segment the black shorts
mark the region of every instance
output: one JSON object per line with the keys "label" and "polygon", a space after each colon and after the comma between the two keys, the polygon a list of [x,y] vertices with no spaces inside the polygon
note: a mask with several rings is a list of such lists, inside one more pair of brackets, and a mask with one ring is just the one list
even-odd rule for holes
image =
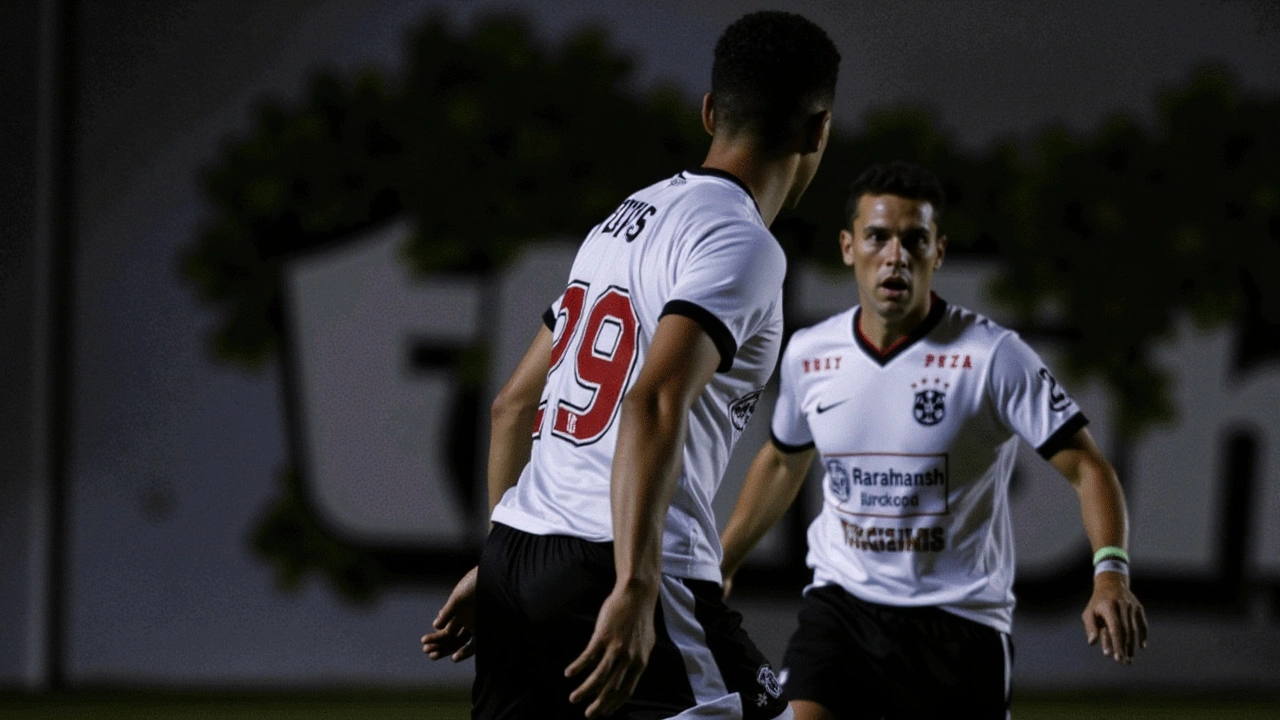
{"label": "black shorts", "polygon": [[[472,695],[472,717],[479,720],[582,718],[588,703],[570,704],[567,697],[586,677],[564,678],[564,669],[584,650],[594,630],[597,613],[615,584],[612,543],[595,543],[560,535],[538,536],[495,523],[486,542],[479,567],[475,645],[476,675]],[[717,583],[664,576],[655,613],[656,643],[633,697],[612,717],[639,720],[679,717],[696,709],[699,718],[740,718],[762,720],[775,717],[787,709],[771,666],[741,628],[741,615],[725,606]]]}
{"label": "black shorts", "polygon": [[784,699],[817,701],[842,720],[954,717],[1005,719],[1009,708],[1012,647],[1006,634],[935,607],[889,607],[860,600],[838,586],[824,586],[808,590],[799,613],[799,626],[789,642],[781,675]]}

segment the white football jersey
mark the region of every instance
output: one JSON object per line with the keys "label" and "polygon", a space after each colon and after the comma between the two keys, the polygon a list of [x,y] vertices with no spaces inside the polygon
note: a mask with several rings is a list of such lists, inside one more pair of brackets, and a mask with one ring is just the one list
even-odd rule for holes
{"label": "white football jersey", "polygon": [[929,316],[912,335],[881,353],[859,332],[857,307],[793,334],[780,366],[780,396],[772,421],[773,442],[788,452],[816,446],[824,466],[824,505],[808,532],[808,563],[814,570],[813,586],[836,584],[868,602],[900,606],[936,606],[1007,633],[1012,628],[1014,549],[1008,502],[1008,490],[1019,436],[1048,458],[1088,421],[1036,354],[1015,332],[934,296]]}
{"label": "white football jersey", "polygon": [[670,575],[720,582],[721,548],[711,505],[733,447],[749,420],[780,351],[782,332],[782,283],[787,265],[784,253],[763,222],[750,192],[739,180],[718,170],[688,170],[634,194],[588,235],[576,256],[565,292],[543,316],[554,333],[553,353],[544,396],[538,412],[531,458],[517,484],[506,493],[494,511],[493,520],[533,534],[563,534],[595,541],[612,541],[610,482],[621,400],[638,375],[660,318],[666,314],[682,314],[700,323],[720,351],[722,364],[690,411],[682,468],[665,524],[663,568]]}

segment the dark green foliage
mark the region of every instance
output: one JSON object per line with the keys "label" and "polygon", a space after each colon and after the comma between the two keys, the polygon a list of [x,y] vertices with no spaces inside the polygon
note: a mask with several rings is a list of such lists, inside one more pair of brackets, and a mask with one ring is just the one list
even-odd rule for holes
{"label": "dark green foliage", "polygon": [[387,583],[388,573],[379,556],[333,536],[320,520],[307,500],[301,475],[291,467],[277,473],[281,492],[267,508],[257,523],[251,540],[254,551],[274,565],[278,585],[284,590],[296,591],[310,573],[320,571],[327,577],[336,594],[353,602],[364,603],[370,601]]}
{"label": "dark green foliage", "polygon": [[1019,188],[1014,232],[1000,238],[1000,258],[1008,269],[998,287],[999,297],[1016,310],[1031,327],[1040,308],[1060,309],[1055,326],[1070,342],[1066,369],[1075,376],[1098,375],[1113,393],[1120,431],[1131,437],[1155,423],[1173,418],[1167,375],[1153,357],[1156,341],[1172,336],[1177,318],[1187,313],[1204,329],[1249,314],[1246,336],[1275,331],[1280,325],[1280,103],[1240,97],[1232,78],[1219,68],[1197,71],[1188,84],[1163,96],[1154,133],[1128,118],[1114,117],[1092,136],[1077,136],[1056,128],[1042,133]]}
{"label": "dark green foliage", "polygon": [[224,318],[212,341],[215,355],[254,368],[260,367],[279,350],[283,316],[280,279],[284,261],[300,251],[309,250],[390,218],[402,211],[399,189],[389,181],[400,170],[401,144],[394,129],[397,112],[392,95],[376,73],[368,72],[347,83],[326,72],[312,80],[307,104],[295,111],[269,104],[259,109],[256,133],[228,146],[220,163],[204,172],[205,184],[213,215],[194,246],[183,256],[183,269],[205,298],[224,308]]}
{"label": "dark green foliage", "polygon": [[700,160],[708,141],[697,116],[674,91],[662,88],[643,95],[630,86],[630,62],[609,50],[602,32],[583,32],[553,53],[538,45],[525,20],[499,16],[482,22],[468,35],[459,35],[439,19],[427,23],[412,37],[404,76],[393,81],[370,69],[347,81],[325,72],[313,79],[306,99],[295,109],[269,103],[260,110],[254,134],[233,142],[203,177],[213,213],[197,241],[183,256],[183,273],[225,314],[212,342],[216,356],[258,369],[279,350],[283,318],[280,281],[283,262],[294,253],[321,247],[407,211],[418,232],[403,248],[404,259],[418,272],[483,272],[504,260],[519,244],[534,239],[582,235],[633,191]]}
{"label": "dark green foliage", "polygon": [[554,53],[534,45],[526,25],[512,18],[486,22],[469,38],[452,37],[442,24],[433,24],[415,38],[401,101],[407,124],[401,168],[403,201],[417,223],[418,235],[405,249],[405,257],[414,269],[425,273],[445,269],[486,270],[506,258],[517,245],[538,238],[583,235],[638,187],[647,185],[700,158],[708,142],[697,118],[671,90],[641,95],[630,87],[630,63],[610,51],[601,33],[583,33]]}
{"label": "dark green foliage", "polygon": [[898,159],[916,162],[934,171],[943,182],[949,202],[942,219],[943,231],[948,234],[951,252],[988,254],[995,251],[997,235],[1009,232],[1012,199],[1019,180],[1014,147],[1000,144],[985,154],[975,155],[958,152],[952,139],[939,129],[931,111],[922,107],[903,107],[875,112],[863,119],[861,132],[853,136],[835,132],[816,177],[797,208],[781,216],[773,229],[793,256],[806,256],[826,264],[839,265],[838,232],[850,224],[844,212],[849,186],[862,171],[874,164]]}

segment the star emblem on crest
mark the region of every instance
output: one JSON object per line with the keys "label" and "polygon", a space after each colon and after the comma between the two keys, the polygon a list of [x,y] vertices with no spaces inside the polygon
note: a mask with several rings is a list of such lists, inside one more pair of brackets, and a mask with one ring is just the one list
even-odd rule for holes
{"label": "star emblem on crest", "polygon": [[949,383],[945,383],[939,378],[934,378],[931,383],[928,378],[922,378],[919,382],[913,382],[910,387],[914,392],[912,412],[916,421],[925,426],[932,426],[938,424],[946,417],[946,392],[949,388]]}

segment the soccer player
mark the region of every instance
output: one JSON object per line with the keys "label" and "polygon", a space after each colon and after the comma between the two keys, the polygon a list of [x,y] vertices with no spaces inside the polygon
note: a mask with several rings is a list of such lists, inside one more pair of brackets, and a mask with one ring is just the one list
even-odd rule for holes
{"label": "soccer player", "polygon": [[722,539],[726,585],[751,549],[793,501],[813,460],[820,455],[825,471],[823,508],[808,530],[808,563],[814,572],[779,674],[797,720],[838,718],[1007,717],[1010,688],[1014,553],[1007,494],[1019,437],[1037,449],[1076,489],[1095,562],[1093,592],[1083,616],[1088,643],[1101,639],[1103,653],[1127,664],[1148,636],[1144,611],[1128,587],[1127,514],[1117,476],[1085,428],[1086,417],[1032,349],[1018,335],[967,309],[949,304],[930,290],[933,276],[943,263],[947,242],[937,231],[945,195],[936,177],[923,168],[900,162],[872,167],[852,184],[847,208],[848,228],[840,233],[842,260],[855,271],[860,304],[792,336],[780,365],[780,394],[772,420],[771,438],[756,455]]}
{"label": "soccer player", "polygon": [[782,207],[794,204],[809,184],[827,143],[840,54],[822,29],[798,15],[759,11],[728,26],[715,47],[711,91],[703,98],[702,119],[713,140],[704,163],[634,193],[589,232],[576,257],[565,291],[545,314],[543,327],[493,404],[489,481],[493,524],[478,566],[459,583],[422,642],[429,657],[476,657],[473,718],[505,718],[770,718],[790,715],[771,667],[740,627],[740,616],[723,605],[717,527],[710,508],[728,459],[777,360],[782,340],[781,288],[787,260],[768,228]]}

